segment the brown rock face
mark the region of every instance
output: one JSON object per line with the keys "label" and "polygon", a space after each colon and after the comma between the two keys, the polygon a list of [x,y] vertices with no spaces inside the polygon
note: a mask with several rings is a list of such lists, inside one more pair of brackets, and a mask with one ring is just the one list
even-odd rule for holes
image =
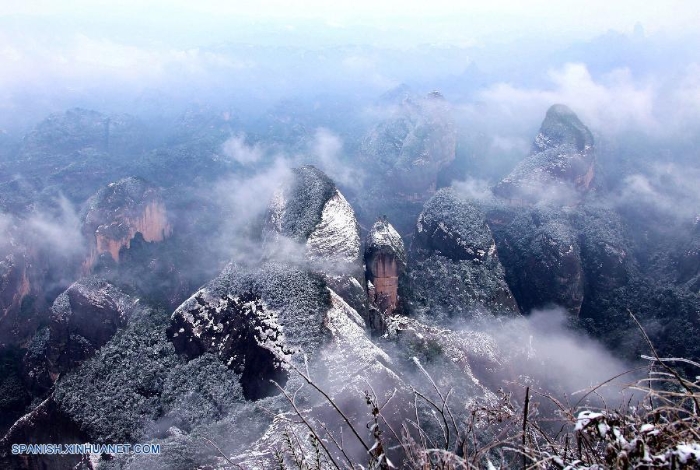
{"label": "brown rock face", "polygon": [[406,254],[402,239],[392,226],[385,220],[379,220],[374,225],[367,239],[365,258],[367,268],[368,294],[372,303],[383,313],[390,315],[397,310],[399,302],[398,288],[399,284],[399,278],[405,269],[406,265]]}
{"label": "brown rock face", "polygon": [[44,300],[43,284],[48,270],[48,258],[45,254],[20,247],[16,252],[8,254],[4,258],[0,257],[0,344],[20,344],[31,336],[39,324],[43,321],[48,310],[48,306]]}
{"label": "brown rock face", "polygon": [[10,313],[19,310],[23,299],[30,291],[30,285],[28,277],[26,264],[23,256],[8,255],[4,260],[0,261],[0,310],[0,321],[5,319]]}
{"label": "brown rock face", "polygon": [[[95,230],[96,250],[97,255],[108,252],[115,262],[119,262],[119,250],[124,247],[128,249],[131,241],[137,232],[141,233],[147,242],[161,241],[171,234],[172,229],[168,222],[165,206],[162,202],[154,201],[149,203],[135,219],[126,216],[112,222],[108,225],[102,225]],[[115,239],[114,235],[124,231],[124,235]]]}
{"label": "brown rock face", "polygon": [[172,235],[172,227],[168,220],[167,210],[156,188],[151,187],[141,179],[129,178],[111,184],[96,194],[90,201],[90,209],[86,214],[83,229],[88,239],[94,241],[89,256],[83,264],[83,272],[89,272],[101,254],[108,253],[115,262],[119,262],[119,253],[122,248],[128,249],[136,233],[141,233],[146,242],[159,242]]}
{"label": "brown rock face", "polygon": [[384,311],[391,313],[396,309],[398,301],[398,289],[399,269],[396,260],[392,255],[384,254],[380,254],[374,258],[373,262],[368,268],[372,275],[373,280],[374,298],[374,302]]}

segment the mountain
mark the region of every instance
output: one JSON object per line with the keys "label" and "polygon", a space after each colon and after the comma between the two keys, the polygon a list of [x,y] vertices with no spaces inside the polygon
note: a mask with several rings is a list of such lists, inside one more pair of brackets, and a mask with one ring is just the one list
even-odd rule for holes
{"label": "mountain", "polygon": [[358,202],[361,218],[368,221],[387,214],[401,233],[410,233],[415,218],[420,211],[420,206],[435,192],[439,171],[455,159],[456,137],[455,125],[450,105],[438,91],[432,92],[425,96],[416,96],[403,87],[388,95],[380,103],[378,113],[387,116],[364,136],[358,158],[369,174],[365,192]]}
{"label": "mountain", "polygon": [[[404,84],[378,98],[366,112],[349,116],[338,152],[358,177],[334,179],[317,167],[306,164],[315,122],[312,108],[296,109],[295,100],[284,102],[254,123],[245,141],[255,142],[266,156],[245,166],[226,155],[223,144],[247,123],[227,106],[196,105],[176,119],[146,127],[134,118],[73,109],[40,122],[19,145],[5,149],[0,164],[0,409],[0,468],[169,469],[293,466],[317,468],[359,464],[376,469],[409,466],[432,468],[439,459],[477,455],[478,466],[520,466],[522,455],[489,450],[503,436],[521,443],[523,416],[531,402],[527,435],[585,436],[555,412],[575,392],[633,367],[649,346],[628,311],[632,311],[661,356],[696,358],[700,238],[697,220],[675,220],[597,182],[606,164],[589,130],[566,105],[551,106],[527,156],[491,189],[471,191],[468,183],[439,187],[441,172],[450,172],[460,132],[450,103],[437,92],[420,96]],[[160,455],[12,456],[12,443],[158,443]],[[588,412],[620,397],[602,387],[580,398]],[[559,417],[536,424],[537,415]]]}
{"label": "mountain", "polygon": [[548,202],[560,204],[571,204],[580,200],[581,196],[591,189],[595,173],[595,147],[593,137],[590,131],[568,107],[558,104],[550,107],[537,135],[534,139],[530,153],[512,172],[498,183],[494,189],[495,194],[512,202],[519,203],[529,203]]}
{"label": "mountain", "polygon": [[160,242],[171,235],[172,229],[164,202],[159,190],[142,179],[131,177],[112,183],[101,189],[87,201],[82,230],[90,245],[89,249],[90,253],[83,266],[85,271],[89,272],[102,254],[108,254],[113,262],[118,263],[120,259],[120,250],[129,248],[136,233],[140,233],[145,242]]}
{"label": "mountain", "polygon": [[474,318],[483,315],[501,314],[512,315],[519,313],[518,306],[505,279],[505,273],[498,256],[496,243],[486,222],[486,215],[477,205],[462,198],[452,189],[445,188],[438,191],[425,205],[416,223],[416,231],[412,246],[412,261],[407,275],[412,306],[414,313],[430,317]]}

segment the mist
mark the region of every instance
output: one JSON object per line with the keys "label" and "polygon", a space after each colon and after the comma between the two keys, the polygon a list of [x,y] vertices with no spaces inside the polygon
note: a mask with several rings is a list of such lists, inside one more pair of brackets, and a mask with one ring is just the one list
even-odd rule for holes
{"label": "mist", "polygon": [[[572,407],[615,408],[640,397],[629,390],[649,349],[627,311],[633,311],[661,355],[698,360],[700,293],[700,10],[697,2],[495,1],[484,4],[409,1],[404,3],[265,0],[254,5],[215,1],[76,1],[67,6],[44,0],[0,6],[0,360],[0,391],[16,400],[0,400],[0,439],[17,423],[33,427],[33,419],[19,420],[47,402],[63,412],[67,425],[25,431],[39,440],[89,438],[75,429],[92,429],[97,437],[166,442],[177,450],[163,459],[115,460],[114,466],[158,469],[182,458],[181,469],[222,460],[198,444],[206,436],[246,464],[280,446],[287,424],[307,436],[287,398],[272,386],[249,396],[243,377],[276,373],[304,413],[331,434],[349,431],[343,418],[292,369],[301,366],[368,433],[367,389],[390,404],[383,412],[394,429],[420,416],[432,437],[442,438],[439,419],[420,394],[449,402],[461,427],[475,405],[494,406],[507,393],[521,410],[524,388]],[[104,314],[92,339],[82,338],[74,325]],[[532,177],[508,195],[497,190],[519,171]],[[395,227],[385,238],[370,237],[378,219]],[[274,224],[280,210],[295,218],[292,230]],[[381,244],[381,278],[373,274],[374,243]],[[368,450],[354,442],[347,450],[365,464]],[[131,319],[120,308],[129,301],[140,307]],[[115,407],[109,384],[131,409]],[[79,288],[58,299],[76,281]],[[316,167],[300,177],[300,166]]]}

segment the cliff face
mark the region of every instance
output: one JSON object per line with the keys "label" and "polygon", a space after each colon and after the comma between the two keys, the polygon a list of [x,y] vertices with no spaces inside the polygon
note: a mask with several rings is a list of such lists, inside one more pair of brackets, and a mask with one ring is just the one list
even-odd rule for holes
{"label": "cliff face", "polygon": [[519,310],[511,291],[505,280],[505,274],[496,249],[496,244],[486,221],[485,215],[476,205],[465,200],[451,189],[441,189],[428,201],[418,219],[412,250],[412,261],[407,274],[411,295],[409,300],[410,308],[415,312],[437,317],[472,318],[490,314],[507,315],[517,314]]}
{"label": "cliff face", "polygon": [[50,275],[49,257],[43,252],[22,247],[15,247],[12,252],[0,259],[0,344],[20,344],[29,339],[38,326],[46,319],[49,306],[45,299],[46,283],[54,280]]}
{"label": "cliff face", "polygon": [[591,189],[591,185],[595,176],[595,150],[593,136],[588,129],[569,108],[563,105],[553,105],[548,111],[538,134],[535,138],[529,155],[506,177],[494,189],[495,194],[512,202],[530,204],[541,202],[547,202],[564,205],[572,205],[579,201],[582,195]]}
{"label": "cliff face", "polygon": [[277,389],[270,383],[272,379],[284,386],[287,376],[285,363],[291,359],[292,354],[301,351],[312,356],[325,340],[324,316],[330,305],[329,293],[321,277],[290,265],[278,263],[266,263],[255,269],[232,265],[175,310],[167,333],[177,352],[191,359],[208,352],[216,355],[221,362],[241,376],[241,383],[246,399],[257,399],[277,393]]}
{"label": "cliff face", "polygon": [[629,283],[632,268],[629,244],[626,240],[621,219],[613,212],[585,201],[577,207],[562,211],[544,207],[510,207],[501,205],[488,213],[488,221],[495,238],[508,283],[523,312],[554,305],[560,305],[574,315],[590,315],[590,306],[597,302],[608,302],[613,298],[620,295],[618,289]]}
{"label": "cliff face", "polygon": [[88,240],[94,240],[90,250],[90,255],[83,265],[84,271],[89,272],[101,254],[108,253],[114,262],[119,262],[120,250],[129,248],[135,234],[140,232],[146,242],[160,242],[171,235],[172,229],[165,205],[157,189],[150,186],[144,181],[136,178],[128,178],[105,187],[88,201],[89,208],[84,217],[83,230]]}
{"label": "cliff face", "polygon": [[372,303],[385,315],[391,315],[397,310],[399,303],[399,279],[406,267],[407,259],[403,241],[392,225],[385,220],[381,219],[375,222],[367,238],[365,254],[366,272],[368,283],[368,295]]}
{"label": "cliff face", "polygon": [[119,328],[124,326],[138,303],[105,280],[86,278],[74,283],[53,302],[48,329],[39,331],[32,340],[23,361],[23,369],[25,381],[36,394],[41,395],[49,390],[60,374],[70,371],[89,358],[115,334]]}
{"label": "cliff face", "polygon": [[[263,233],[265,255],[269,258],[303,263],[322,276],[331,288],[363,316],[367,313],[367,304],[364,289],[364,278],[359,227],[354,210],[330,178],[312,165],[293,169],[293,178],[287,185],[279,189],[270,204]],[[301,251],[290,257],[285,248],[291,240]]]}

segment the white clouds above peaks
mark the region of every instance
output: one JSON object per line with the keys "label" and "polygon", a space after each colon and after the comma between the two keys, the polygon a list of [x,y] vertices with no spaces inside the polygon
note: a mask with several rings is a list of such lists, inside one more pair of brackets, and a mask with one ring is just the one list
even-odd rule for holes
{"label": "white clouds above peaks", "polygon": [[615,70],[599,80],[593,79],[585,64],[571,63],[560,69],[549,70],[548,75],[551,86],[542,89],[519,87],[504,82],[492,86],[483,91],[480,96],[481,100],[501,113],[513,117],[539,115],[543,116],[548,107],[555,103],[566,103],[589,127],[611,129],[617,131],[629,127],[640,127],[651,130],[658,128],[658,123],[654,115],[654,102],[656,95],[651,84],[635,82],[627,69]]}

